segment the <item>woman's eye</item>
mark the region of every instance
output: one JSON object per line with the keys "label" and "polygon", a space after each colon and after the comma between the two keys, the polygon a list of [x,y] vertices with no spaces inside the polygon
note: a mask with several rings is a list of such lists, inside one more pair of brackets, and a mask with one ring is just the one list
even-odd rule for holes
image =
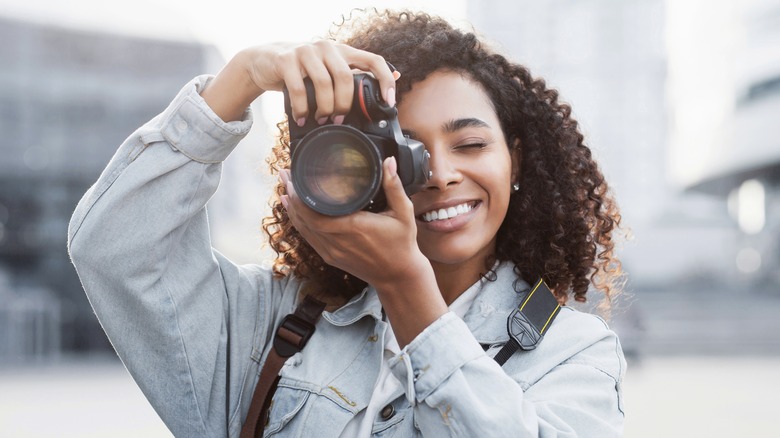
{"label": "woman's eye", "polygon": [[473,143],[468,143],[460,145],[457,146],[456,149],[479,149],[483,148],[488,144],[484,142],[475,142]]}

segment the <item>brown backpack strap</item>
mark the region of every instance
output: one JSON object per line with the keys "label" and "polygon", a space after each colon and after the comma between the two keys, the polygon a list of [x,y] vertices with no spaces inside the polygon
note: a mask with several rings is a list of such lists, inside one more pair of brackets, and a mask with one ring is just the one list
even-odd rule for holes
{"label": "brown backpack strap", "polygon": [[260,437],[265,427],[267,412],[279,380],[279,373],[287,358],[302,350],[314,332],[316,323],[325,308],[325,304],[307,295],[292,314],[288,314],[282,321],[273,339],[273,347],[268,354],[255,389],[249,411],[239,438],[253,438]]}

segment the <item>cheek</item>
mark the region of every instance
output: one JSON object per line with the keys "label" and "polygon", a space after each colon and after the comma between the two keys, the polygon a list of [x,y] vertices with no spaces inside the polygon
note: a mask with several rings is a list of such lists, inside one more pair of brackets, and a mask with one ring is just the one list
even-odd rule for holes
{"label": "cheek", "polygon": [[493,194],[493,201],[494,205],[492,207],[496,214],[496,218],[500,218],[500,222],[503,222],[505,216],[508,209],[511,193],[510,189],[502,187],[495,190]]}
{"label": "cheek", "polygon": [[503,217],[507,210],[512,192],[512,177],[511,166],[504,166],[503,168],[497,169],[493,167],[492,172],[493,178],[490,190],[493,196],[491,196],[496,204],[494,208],[502,213],[501,216],[503,222]]}

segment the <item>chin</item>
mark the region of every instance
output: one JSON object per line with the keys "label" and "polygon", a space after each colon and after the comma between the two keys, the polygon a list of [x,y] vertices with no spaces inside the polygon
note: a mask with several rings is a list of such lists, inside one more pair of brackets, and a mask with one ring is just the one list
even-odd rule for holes
{"label": "chin", "polygon": [[467,264],[478,263],[483,264],[487,258],[492,252],[483,251],[472,248],[456,248],[448,247],[446,248],[437,248],[421,249],[423,253],[433,265],[434,264],[459,266]]}

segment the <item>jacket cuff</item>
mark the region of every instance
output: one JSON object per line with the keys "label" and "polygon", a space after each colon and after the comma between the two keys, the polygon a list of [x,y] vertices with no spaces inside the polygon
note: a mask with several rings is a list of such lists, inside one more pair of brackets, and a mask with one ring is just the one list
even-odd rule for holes
{"label": "jacket cuff", "polygon": [[251,108],[246,109],[241,120],[227,123],[218,117],[199,94],[214,76],[208,75],[202,75],[197,77],[188,83],[178,94],[162,115],[160,133],[171,146],[193,160],[204,163],[215,163],[223,161],[250,130],[253,120]]}
{"label": "jacket cuff", "polygon": [[405,387],[407,399],[413,404],[421,402],[431,394],[441,384],[465,364],[484,355],[484,351],[474,338],[464,321],[452,312],[448,312],[431,324],[409,344],[391,361],[390,366],[391,371]]}

